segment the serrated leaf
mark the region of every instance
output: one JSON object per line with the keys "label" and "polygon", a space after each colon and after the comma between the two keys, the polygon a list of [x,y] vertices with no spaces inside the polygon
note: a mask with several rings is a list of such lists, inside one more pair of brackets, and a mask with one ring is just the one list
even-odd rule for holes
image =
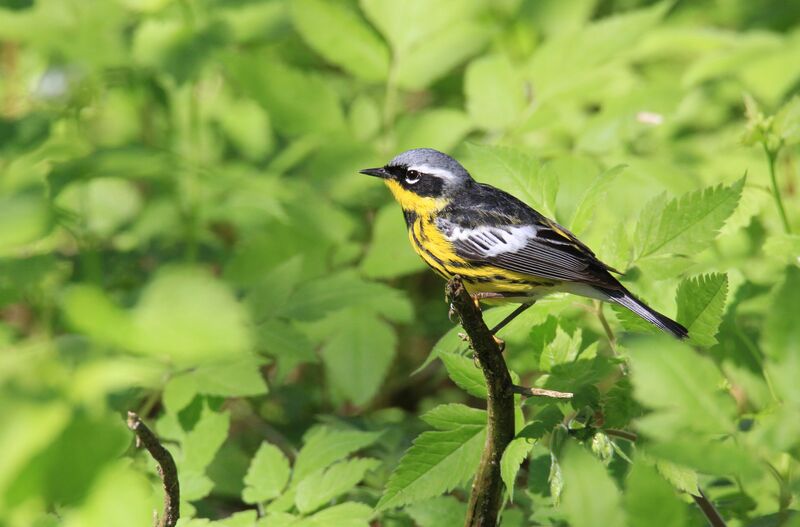
{"label": "serrated leaf", "polygon": [[385,44],[361,18],[344,3],[330,2],[319,0],[293,0],[290,5],[294,25],[300,35],[307,44],[330,62],[340,66],[356,76],[369,81],[377,81],[385,79],[389,68],[389,53]]}
{"label": "serrated leaf", "polygon": [[464,356],[453,353],[441,353],[440,358],[444,364],[449,376],[454,383],[471,395],[481,398],[486,399],[487,395],[487,390],[485,378],[479,369],[472,360]]}
{"label": "serrated leaf", "polygon": [[289,462],[279,448],[267,442],[263,442],[252,459],[244,480],[245,487],[242,494],[242,498],[245,503],[260,503],[271,500],[281,495],[289,480],[290,474]]}
{"label": "serrated leaf", "polygon": [[634,464],[627,478],[626,487],[627,491],[624,497],[624,503],[627,514],[629,527],[649,527],[655,525],[666,527],[683,527],[686,522],[686,507],[681,503],[671,485],[652,467],[640,461]]}
{"label": "serrated leaf", "polygon": [[323,425],[313,429],[305,435],[305,442],[296,459],[293,472],[292,485],[295,486],[311,473],[325,468],[337,461],[356,451],[371,445],[381,436],[381,432],[368,432],[356,430],[335,430]]}
{"label": "serrated leaf", "polygon": [[469,407],[465,405],[456,403],[438,405],[419,417],[433,427],[439,430],[451,430],[466,425],[482,426],[486,424],[486,411]]}
{"label": "serrated leaf", "polygon": [[695,471],[687,467],[683,467],[674,463],[664,460],[657,460],[655,463],[655,468],[673,487],[679,491],[694,495],[699,495],[698,482],[698,477]]}
{"label": "serrated leaf", "polygon": [[274,358],[277,363],[276,383],[282,383],[288,373],[292,371],[298,364],[320,362],[312,344],[304,333],[287,321],[276,319],[272,319],[256,326],[256,342],[259,352],[265,353]]}
{"label": "serrated leaf", "polygon": [[713,273],[706,275],[684,279],[678,287],[676,298],[678,307],[677,320],[688,329],[691,342],[701,346],[710,347],[717,343],[715,336],[722,320],[723,310],[727,296],[728,284],[727,274]]}
{"label": "serrated leaf", "polygon": [[513,501],[514,489],[516,477],[521,464],[529,454],[533,446],[534,442],[526,437],[517,437],[511,441],[502,455],[500,466],[502,479],[506,487],[510,501]]}
{"label": "serrated leaf", "polygon": [[485,435],[485,428],[476,426],[464,426],[453,430],[425,432],[416,438],[412,447],[408,450],[391,476],[376,509],[383,510],[419,501],[439,495],[465,483],[474,475],[480,457]]}
{"label": "serrated leaf", "polygon": [[367,471],[374,470],[380,463],[377,459],[355,459],[339,462],[326,469],[314,473],[302,480],[297,486],[295,498],[295,503],[299,511],[304,514],[308,514],[336,497],[349,491],[362,480]]}
{"label": "serrated leaf", "polygon": [[505,55],[493,54],[481,57],[471,62],[465,71],[464,88],[467,104],[467,110],[474,123],[484,129],[491,130],[502,129],[508,126],[521,117],[521,113],[526,104],[523,83],[510,61]]}
{"label": "serrated leaf", "polygon": [[644,209],[637,225],[635,236],[635,260],[665,254],[685,253],[690,254],[702,248],[715,239],[721,227],[737,206],[746,179],[743,178],[729,186],[720,185],[688,193],[664,203],[663,197],[651,203]]}
{"label": "serrated leaf", "polygon": [[564,480],[564,487],[561,499],[562,509],[574,527],[594,527],[600,525],[625,525],[625,515],[620,506],[620,493],[602,463],[576,444],[568,444],[561,459],[561,468]]}

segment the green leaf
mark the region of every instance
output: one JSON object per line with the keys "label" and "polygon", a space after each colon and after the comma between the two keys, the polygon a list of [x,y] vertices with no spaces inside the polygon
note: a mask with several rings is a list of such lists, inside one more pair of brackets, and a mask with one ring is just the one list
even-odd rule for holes
{"label": "green leaf", "polygon": [[[100,473],[85,501],[77,511],[67,508],[59,515],[64,522],[59,521],[53,525],[79,526],[112,524],[119,527],[136,527],[152,524],[152,517],[150,510],[152,503],[152,485],[143,474],[139,474],[131,469],[127,460],[118,460],[106,466]],[[124,500],[119,499],[120,493],[125,496]],[[36,521],[35,525],[48,525]]]}
{"label": "green leaf", "polygon": [[148,355],[165,356],[180,364],[193,364],[225,358],[241,357],[252,349],[249,315],[226,285],[201,269],[187,267],[170,267],[159,272],[151,283],[147,285],[132,315],[137,338],[127,343],[127,347]]}
{"label": "green leaf", "polygon": [[339,96],[329,82],[322,76],[297,69],[275,61],[266,61],[256,54],[247,55],[239,54],[228,56],[227,65],[233,77],[247,94],[266,108],[276,129],[285,136],[293,137],[329,133],[340,131],[345,128],[345,120]]}
{"label": "green leaf", "polygon": [[699,495],[698,482],[697,473],[689,468],[678,465],[665,460],[656,460],[655,467],[659,474],[665,478],[676,490],[693,495]]}
{"label": "green leaf", "polygon": [[770,357],[779,362],[792,355],[796,355],[800,350],[800,324],[797,323],[796,316],[800,311],[800,270],[795,266],[789,266],[786,270],[786,278],[780,286],[768,311],[762,339],[764,350]]}
{"label": "green leaf", "polygon": [[436,148],[442,151],[449,151],[456,147],[471,130],[472,126],[469,117],[461,111],[447,108],[438,108],[400,117],[396,126],[397,143],[395,150],[400,151],[422,147]]}
{"label": "green leaf", "polygon": [[244,480],[245,487],[242,493],[242,498],[245,503],[259,503],[271,500],[281,495],[289,480],[290,474],[289,462],[279,448],[267,442],[263,442],[252,459]]}
{"label": "green leaf", "polygon": [[213,459],[227,437],[230,423],[230,414],[226,412],[215,412],[204,406],[201,417],[192,430],[187,433],[182,443],[182,457],[179,468],[189,472],[203,472]]}
{"label": "green leaf", "polygon": [[371,519],[373,515],[373,510],[368,506],[361,503],[349,502],[336,505],[318,512],[311,516],[291,526],[293,527],[328,527],[332,526],[341,527],[369,527]]}
{"label": "green leaf", "polygon": [[482,426],[486,424],[486,411],[469,407],[465,405],[457,403],[439,405],[419,417],[433,427],[439,430],[451,430],[466,425]]}
{"label": "green leaf", "polygon": [[264,361],[255,357],[244,357],[227,363],[201,366],[192,371],[172,377],[165,387],[164,392],[164,403],[168,411],[175,413],[179,411],[189,404],[197,393],[227,397],[239,397],[260,395],[268,393],[268,387],[261,373],[261,367]]}
{"label": "green leaf", "polygon": [[504,129],[520,118],[526,104],[522,80],[517,74],[511,62],[505,55],[493,54],[479,58],[471,62],[465,72],[464,87],[468,112],[474,123],[481,128],[489,130]]}
{"label": "green leaf", "polygon": [[271,319],[256,327],[256,341],[259,352],[263,352],[276,359],[278,368],[275,382],[282,383],[286,377],[297,365],[305,363],[315,363],[319,361],[312,344],[306,335],[295,327],[289,322],[277,319]]}
{"label": "green leaf", "polygon": [[380,465],[379,460],[366,458],[341,461],[324,470],[315,472],[304,479],[298,484],[295,497],[295,503],[300,513],[307,514],[315,510],[340,495],[349,491],[363,479],[366,473]]}
{"label": "green leaf", "polygon": [[645,463],[636,462],[627,478],[626,485],[627,492],[624,497],[624,503],[627,514],[629,527],[648,527],[655,525],[666,527],[683,527],[686,523],[686,507],[681,503],[671,485],[661,477],[655,469]]}
{"label": "green leaf", "polygon": [[336,430],[323,425],[312,429],[305,436],[305,442],[296,459],[292,481],[292,487],[296,485],[313,472],[323,469],[353,452],[360,450],[372,444],[381,436],[381,432],[368,432],[356,430]]}
{"label": "green leaf", "polygon": [[660,459],[666,459],[682,466],[687,466],[703,473],[724,476],[731,476],[744,480],[751,480],[759,477],[763,472],[762,461],[758,459],[758,455],[753,449],[741,444],[734,443],[733,440],[723,440],[711,438],[710,441],[699,441],[695,438],[676,437],[665,441],[661,441],[647,446],[647,453]]}
{"label": "green leaf", "polygon": [[776,114],[773,123],[773,132],[781,139],[783,144],[789,146],[800,143],[800,97],[795,96],[786,103],[781,108]]}
{"label": "green leaf", "polygon": [[401,322],[409,322],[412,317],[412,307],[404,293],[379,283],[365,281],[349,270],[335,275],[307,282],[298,287],[288,302],[277,314],[283,317],[295,320],[312,320],[320,318],[328,313],[348,307],[357,307],[379,313],[394,321]]}
{"label": "green leaf", "polygon": [[544,101],[581,85],[600,72],[601,68],[625,56],[625,51],[633,49],[634,45],[663,15],[668,7],[666,2],[651,7],[605,18],[573,31],[561,34],[547,41],[534,53],[529,66],[529,74],[539,101]]}
{"label": "green leaf", "polygon": [[393,278],[422,270],[426,267],[423,261],[412,249],[408,241],[408,234],[401,210],[394,203],[380,209],[376,215],[373,225],[372,239],[361,265],[361,269],[365,276],[372,278]]}
{"label": "green leaf", "polygon": [[600,525],[625,525],[625,515],[620,506],[620,493],[602,463],[583,449],[574,444],[568,444],[560,463],[564,481],[564,487],[561,499],[561,506],[573,527],[592,527]]}
{"label": "green leaf", "polygon": [[415,90],[422,89],[480,50],[486,43],[491,33],[490,28],[475,16],[484,8],[480,1],[444,0],[433,6],[423,0],[411,0],[400,2],[389,0],[361,0],[361,6],[366,16],[381,32],[391,44],[397,83],[402,87]]}
{"label": "green leaf", "polygon": [[710,347],[717,343],[715,336],[719,328],[721,322],[728,289],[728,281],[727,274],[712,273],[707,275],[684,279],[678,287],[677,296],[678,311],[677,320],[689,330],[690,341],[701,346]]}
{"label": "green leaf", "polygon": [[735,428],[732,418],[735,414],[735,404],[729,395],[720,391],[722,378],[719,371],[709,358],[700,356],[683,343],[661,336],[657,338],[639,338],[632,342],[629,351],[631,362],[632,380],[637,400],[655,412],[639,420],[642,428],[649,435],[663,439],[684,434],[689,430],[714,434],[732,433]]}
{"label": "green leaf", "polygon": [[549,372],[556,366],[574,361],[578,355],[582,341],[582,331],[578,329],[571,335],[566,332],[559,326],[556,330],[555,338],[542,349],[539,361],[539,367],[541,371]]}
{"label": "green leaf", "polygon": [[413,520],[420,527],[448,527],[463,524],[466,514],[466,503],[461,502],[452,496],[441,496],[439,497],[409,505],[404,510]]}
{"label": "green leaf", "polygon": [[503,147],[469,144],[468,156],[464,161],[472,176],[479,181],[498,187],[524,201],[547,216],[554,217],[556,197],[558,189],[558,180],[552,172],[546,175],[541,174],[539,161],[525,151],[510,147]]}
{"label": "green leaf", "polygon": [[388,324],[373,314],[355,310],[346,310],[334,318],[336,322],[336,328],[332,337],[325,343],[320,352],[328,378],[335,393],[358,405],[366,404],[375,396],[382,385],[396,351],[396,339],[394,329]]}
{"label": "green leaf", "polygon": [[455,384],[471,395],[481,398],[486,399],[487,395],[487,390],[485,378],[479,369],[472,360],[462,355],[451,353],[441,353],[439,357],[445,365],[448,375]]}
{"label": "green leaf", "polygon": [[743,178],[729,186],[720,185],[689,193],[664,203],[663,197],[650,203],[642,212],[635,234],[635,259],[643,258],[666,254],[691,254],[701,249],[714,240],[725,221],[734,211],[738,203],[745,180]]}
{"label": "green leaf", "polygon": [[469,480],[474,474],[479,461],[485,435],[485,428],[477,426],[464,426],[453,430],[424,432],[416,438],[412,447],[408,450],[391,476],[382,497],[376,506],[379,511],[419,501],[445,493]]}
{"label": "green leaf", "polygon": [[357,77],[370,81],[385,80],[389,67],[389,53],[385,44],[361,18],[344,3],[330,2],[319,0],[293,0],[290,5],[294,24],[299,34],[309,46],[332,63],[340,66]]}
{"label": "green leaf", "polygon": [[533,447],[534,442],[526,437],[517,437],[509,443],[502,455],[500,466],[502,479],[506,487],[510,499],[513,503],[515,481],[521,464],[527,457]]}
{"label": "green leaf", "polygon": [[575,233],[579,234],[585,231],[589,226],[593,218],[597,208],[605,198],[607,192],[618,176],[627,168],[626,165],[617,165],[601,173],[585,191],[569,223],[570,229]]}

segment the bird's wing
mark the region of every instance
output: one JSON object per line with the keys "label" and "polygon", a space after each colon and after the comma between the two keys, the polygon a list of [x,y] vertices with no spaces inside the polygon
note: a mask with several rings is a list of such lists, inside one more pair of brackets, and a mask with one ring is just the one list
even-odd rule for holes
{"label": "bird's wing", "polygon": [[599,286],[616,288],[617,282],[608,272],[611,268],[599,261],[591,250],[567,230],[556,223],[536,213],[528,217],[526,222],[519,222],[519,218],[512,218],[484,209],[477,212],[481,221],[475,222],[475,212],[465,211],[436,219],[436,224],[440,231],[453,245],[459,256],[478,265],[489,265],[515,272],[538,277],[586,283]]}

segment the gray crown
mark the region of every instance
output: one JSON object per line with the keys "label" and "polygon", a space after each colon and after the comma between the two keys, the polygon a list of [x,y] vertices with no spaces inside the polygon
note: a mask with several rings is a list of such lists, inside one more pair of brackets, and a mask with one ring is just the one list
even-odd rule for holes
{"label": "gray crown", "polygon": [[470,178],[468,171],[457,161],[448,155],[434,149],[428,148],[419,148],[406,151],[399,154],[389,162],[389,166],[399,166],[410,167],[423,165],[427,165],[431,167],[446,170],[458,178]]}

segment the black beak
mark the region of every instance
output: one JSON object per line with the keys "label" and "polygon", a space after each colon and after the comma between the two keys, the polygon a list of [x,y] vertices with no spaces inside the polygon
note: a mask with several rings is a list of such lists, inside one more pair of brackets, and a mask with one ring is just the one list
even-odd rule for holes
{"label": "black beak", "polygon": [[389,173],[386,169],[381,167],[382,168],[369,168],[358,171],[363,174],[381,178],[386,179],[392,176]]}

